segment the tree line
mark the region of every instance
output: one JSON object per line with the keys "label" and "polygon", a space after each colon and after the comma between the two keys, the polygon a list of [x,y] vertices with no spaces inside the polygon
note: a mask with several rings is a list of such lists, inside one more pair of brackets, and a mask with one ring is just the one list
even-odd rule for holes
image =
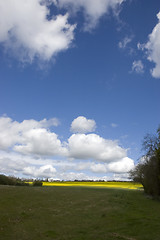
{"label": "tree line", "polygon": [[[30,185],[27,181],[27,180],[19,178],[18,178],[11,176],[7,176],[3,174],[0,174],[0,185],[4,185],[19,186],[30,186]],[[32,181],[32,186],[42,186],[42,181],[40,180],[36,180],[38,179]]]}
{"label": "tree line", "polygon": [[156,197],[160,196],[160,126],[157,130],[156,134],[147,134],[144,138],[142,146],[142,148],[145,152],[145,153],[142,157],[139,162],[136,166],[131,172],[130,170],[130,176],[133,181],[139,182],[143,185],[144,189],[144,192],[149,195]]}

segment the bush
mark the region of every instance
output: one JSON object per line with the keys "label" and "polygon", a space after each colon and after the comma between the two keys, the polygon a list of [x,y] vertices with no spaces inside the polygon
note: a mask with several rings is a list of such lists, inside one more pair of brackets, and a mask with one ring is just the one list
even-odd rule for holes
{"label": "bush", "polygon": [[6,185],[21,186],[29,186],[29,183],[27,183],[19,178],[13,177],[9,177],[2,174],[0,176],[0,185]]}
{"label": "bush", "polygon": [[0,184],[3,185],[15,185],[15,181],[12,177],[8,177],[4,175],[0,175]]}
{"label": "bush", "polygon": [[15,185],[18,186],[29,186],[29,183],[27,183],[23,181],[17,181]]}
{"label": "bush", "polygon": [[43,181],[37,180],[36,179],[33,183],[33,186],[42,186],[43,183],[41,182]]}

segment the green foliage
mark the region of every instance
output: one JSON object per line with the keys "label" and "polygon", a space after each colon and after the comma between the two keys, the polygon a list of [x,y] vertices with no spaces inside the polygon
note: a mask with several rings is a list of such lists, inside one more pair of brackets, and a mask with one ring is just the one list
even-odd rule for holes
{"label": "green foliage", "polygon": [[141,161],[135,168],[135,169],[130,172],[130,175],[133,180],[137,182],[137,181],[141,183],[143,185],[145,193],[146,193],[153,196],[160,196],[160,128],[158,128],[157,133],[156,135],[149,135],[149,134],[144,138],[143,147],[143,148],[146,152]]}
{"label": "green foliage", "polygon": [[[30,184],[26,181],[28,180],[22,180],[22,179],[11,176],[6,176],[2,174],[0,174],[0,185],[6,185],[21,186],[30,186]],[[40,180],[36,180],[38,179],[34,180],[32,186],[42,186],[43,184],[44,183]]]}
{"label": "green foliage", "polygon": [[12,177],[8,177],[4,175],[0,175],[0,185],[15,185],[15,179]]}
{"label": "green foliage", "polygon": [[0,185],[6,185],[21,186],[29,186],[29,184],[19,178],[13,177],[9,177],[2,174],[0,176]]}
{"label": "green foliage", "polygon": [[37,186],[41,187],[43,184],[41,180],[36,180],[34,181],[33,182],[33,186]]}
{"label": "green foliage", "polygon": [[19,180],[15,182],[17,183],[14,185],[19,186],[29,186],[29,183],[24,182],[26,181]]}

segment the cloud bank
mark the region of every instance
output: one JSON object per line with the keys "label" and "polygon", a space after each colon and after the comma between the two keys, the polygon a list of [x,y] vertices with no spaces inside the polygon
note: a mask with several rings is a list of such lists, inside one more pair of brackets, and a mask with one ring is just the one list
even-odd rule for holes
{"label": "cloud bank", "polygon": [[[64,179],[64,178],[69,180],[69,176],[77,178],[87,179],[91,178],[96,179],[96,174],[105,174],[106,179],[108,173],[113,173],[124,174],[134,167],[134,161],[127,157],[127,150],[119,146],[118,142],[108,139],[103,138],[95,133],[74,133],[65,141],[61,141],[56,133],[49,129],[55,127],[59,124],[59,120],[56,118],[48,119],[50,120],[44,119],[40,121],[32,120],[25,120],[21,122],[15,121],[8,117],[1,117],[0,120],[0,172],[6,174],[19,176],[32,177]],[[95,129],[96,124],[94,120],[88,119],[82,116],[80,116],[71,122],[71,128],[76,122],[76,128],[87,131]]]}

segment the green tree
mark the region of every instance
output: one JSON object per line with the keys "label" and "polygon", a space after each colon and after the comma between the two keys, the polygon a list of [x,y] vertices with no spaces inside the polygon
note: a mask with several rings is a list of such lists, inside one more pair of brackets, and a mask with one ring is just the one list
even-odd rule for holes
{"label": "green tree", "polygon": [[145,193],[146,193],[153,196],[160,196],[160,127],[159,127],[156,134],[155,135],[147,134],[144,139],[143,144],[143,149],[145,150],[145,154],[141,159],[137,166],[130,172],[130,177],[135,181],[139,182],[143,185]]}
{"label": "green tree", "polygon": [[41,187],[43,184],[44,183],[40,180],[34,180],[33,182],[33,186],[37,186]]}

